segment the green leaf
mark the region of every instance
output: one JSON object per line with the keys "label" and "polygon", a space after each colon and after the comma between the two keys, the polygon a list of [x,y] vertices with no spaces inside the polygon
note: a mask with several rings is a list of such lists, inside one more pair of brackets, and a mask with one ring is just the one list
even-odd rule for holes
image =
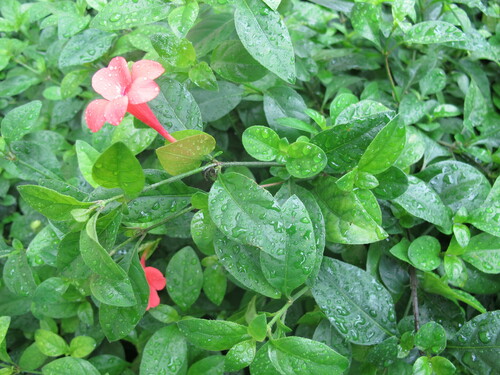
{"label": "green leaf", "polygon": [[446,73],[442,69],[438,68],[434,68],[427,73],[419,83],[421,93],[425,96],[426,95],[434,94],[442,91],[446,86]]}
{"label": "green leaf", "polygon": [[392,120],[378,133],[369,145],[359,160],[358,167],[359,171],[366,172],[377,175],[385,171],[394,164],[397,159],[404,148],[406,139],[406,130],[404,124],[397,117]]}
{"label": "green leaf", "polygon": [[478,269],[483,272],[492,274],[496,274],[500,273],[500,241],[498,237],[485,233],[480,234],[472,237],[464,250],[464,253],[461,255],[462,259],[471,264]]}
{"label": "green leaf", "polygon": [[234,15],[236,30],[241,41],[249,53],[259,62],[268,69],[279,77],[288,82],[294,84],[296,77],[294,51],[290,36],[287,28],[279,13],[270,9],[259,0],[243,0],[236,3],[237,7]]}
{"label": "green leaf", "polygon": [[412,374],[417,375],[433,375],[433,371],[431,362],[429,357],[427,357],[421,356],[423,357],[420,357],[414,362],[413,366],[413,370]]}
{"label": "green leaf", "polygon": [[341,93],[343,94],[338,94],[335,98],[331,103],[329,108],[330,112],[330,116],[334,124],[336,119],[341,112],[345,109],[351,105],[359,102],[358,98],[354,95],[350,93]]}
{"label": "green leaf", "polygon": [[464,108],[464,125],[470,128],[482,125],[486,119],[486,115],[488,110],[486,100],[477,85],[473,80],[469,86],[465,99]]}
{"label": "green leaf", "polygon": [[201,209],[195,213],[192,219],[190,228],[191,230],[191,236],[194,242],[199,250],[206,255],[213,255],[215,251],[213,242],[215,233],[216,231],[216,227],[209,215],[207,209]]}
{"label": "green leaf", "polygon": [[98,186],[99,184],[95,182],[92,176],[92,168],[96,161],[99,157],[100,153],[87,143],[81,140],[77,140],[75,144],[75,148],[77,156],[79,169],[86,181],[94,188]]}
{"label": "green leaf", "polygon": [[32,310],[39,315],[59,319],[72,317],[77,314],[79,303],[65,298],[65,294],[68,290],[69,284],[62,279],[57,277],[51,277],[41,283],[37,288],[34,294]]}
{"label": "green leaf", "polygon": [[309,178],[318,174],[326,167],[327,161],[327,157],[321,148],[311,143],[298,141],[293,143],[287,148],[286,165],[287,170],[292,176],[300,178]]}
{"label": "green leaf", "polygon": [[198,361],[191,366],[188,371],[187,375],[223,375],[224,371],[225,357],[218,355],[213,355],[204,358]]}
{"label": "green leaf", "polygon": [[282,136],[286,136],[288,140],[293,141],[299,136],[303,134],[297,130],[281,125],[278,120],[282,118],[294,118],[309,123],[310,121],[309,117],[304,113],[307,108],[307,106],[302,96],[293,89],[286,86],[279,86],[271,88],[264,93],[264,111],[268,124]]}
{"label": "green leaf", "polygon": [[135,128],[132,117],[126,117],[120,124],[120,126],[115,127],[112,134],[111,143],[123,142],[135,156],[143,151],[154,141],[158,134],[154,129],[148,127],[144,128]]}
{"label": "green leaf", "polygon": [[3,342],[7,333],[7,331],[11,321],[11,317],[9,316],[1,316],[0,319],[0,345]]}
{"label": "green leaf", "polygon": [[446,358],[444,357],[439,356],[435,356],[430,359],[433,371],[437,374],[440,375],[452,375],[456,373],[456,368],[452,362]]}
{"label": "green leaf", "polygon": [[382,342],[386,337],[394,335],[396,327],[394,306],[391,295],[368,273],[352,265],[333,259],[324,257],[320,270],[312,289],[313,296],[321,309],[340,334],[353,343],[364,345],[371,345]]}
{"label": "green leaf", "polygon": [[218,84],[219,88],[218,92],[199,89],[196,88],[191,90],[192,94],[199,106],[203,120],[203,121],[208,122],[216,121],[229,113],[241,102],[243,94],[243,89],[231,83],[224,81],[220,81]]}
{"label": "green leaf", "polygon": [[215,76],[211,68],[206,62],[202,61],[192,67],[189,71],[189,79],[196,85],[201,88],[205,90],[218,91],[219,87]]}
{"label": "green leaf", "polygon": [[446,332],[443,327],[439,324],[432,321],[425,324],[416,332],[415,337],[415,345],[421,350],[429,352],[433,354],[438,354],[443,351],[446,347]]}
{"label": "green leaf", "polygon": [[259,258],[261,253],[259,249],[250,246],[242,245],[224,236],[221,232],[217,231],[214,240],[215,252],[218,257],[220,262],[231,276],[246,288],[257,292],[263,295],[273,298],[280,298],[280,292],[273,287],[266,279],[260,265]]}
{"label": "green leaf", "polygon": [[452,160],[447,160],[430,165],[421,172],[417,174],[417,177],[428,183],[429,186],[439,194],[444,204],[451,208],[454,213],[460,208],[464,206],[469,212],[479,207],[486,198],[490,190],[490,184],[484,175],[476,168],[468,164]]}
{"label": "green leaf", "polygon": [[104,55],[111,47],[115,35],[104,31],[93,29],[88,29],[72,37],[64,47],[61,52],[59,58],[59,66],[61,69],[81,65],[95,61]]}
{"label": "green leaf", "polygon": [[352,26],[356,32],[366,39],[372,41],[380,50],[381,48],[379,35],[380,31],[380,7],[369,3],[356,3],[352,9],[351,18]]}
{"label": "green leaf", "polygon": [[281,0],[262,0],[273,10],[277,10],[281,2]]}
{"label": "green leaf", "polygon": [[196,0],[187,1],[185,5],[182,5],[172,10],[168,16],[168,22],[173,31],[178,37],[182,38],[187,34],[194,24],[197,18],[199,10],[199,6]]}
{"label": "green leaf", "polygon": [[347,124],[356,120],[366,119],[384,115],[389,116],[391,119],[393,116],[393,111],[381,103],[373,100],[364,99],[357,103],[351,105],[344,109],[337,117],[335,121],[335,126]]}
{"label": "green leaf", "polygon": [[319,374],[343,374],[349,365],[349,361],[345,358],[323,343],[300,337],[286,337],[271,341],[268,350],[268,354],[271,361],[274,366],[281,374],[292,375],[297,373],[297,369],[300,369],[301,374],[308,374],[312,375]]}
{"label": "green leaf", "polygon": [[161,32],[151,36],[151,43],[154,49],[160,57],[162,63],[172,66],[175,69],[185,69],[191,67],[196,61],[196,54],[193,46],[190,41],[184,38],[177,38],[173,33]]}
{"label": "green leaf", "polygon": [[180,320],[180,318],[179,314],[176,309],[168,305],[165,305],[161,304],[151,309],[150,308],[149,312],[155,319],[163,323],[168,324]]}
{"label": "green leaf", "polygon": [[13,76],[3,80],[0,83],[0,98],[2,98],[14,96],[24,92],[24,91],[40,82],[39,78],[35,76],[23,75],[19,76]]}
{"label": "green leaf", "polygon": [[170,296],[175,303],[185,311],[198,299],[203,283],[203,275],[199,259],[195,252],[191,247],[187,246],[176,252],[168,264],[165,275],[168,281],[167,285],[167,289]]}
{"label": "green leaf", "polygon": [[254,360],[250,366],[250,373],[253,375],[280,375],[280,372],[277,371],[274,366],[271,362],[268,355],[268,350],[271,343],[267,342],[261,346],[257,352]]}
{"label": "green leaf", "polygon": [[239,343],[232,347],[226,355],[225,358],[224,368],[226,372],[232,372],[237,371],[250,365],[255,357],[256,351],[256,346],[254,340],[247,340]]}
{"label": "green leaf", "polygon": [[185,374],[187,369],[187,348],[186,341],[175,325],[171,325],[162,328],[155,332],[147,342],[145,347],[140,365],[140,375],[161,374]]}
{"label": "green leaf", "polygon": [[[156,80],[160,88],[159,95],[148,104],[160,122],[168,132],[172,132],[190,129],[199,130],[203,130],[203,124],[200,109],[194,98],[184,85],[175,80],[166,77],[162,77]],[[214,92],[208,91],[212,94]]]}
{"label": "green leaf", "polygon": [[110,280],[114,280],[119,281],[124,280],[127,276],[126,272],[121,267],[117,265],[105,249],[100,245],[96,230],[96,225],[98,214],[96,214],[87,222],[85,230],[82,231],[80,235],[80,249],[82,257],[86,265],[95,273]]}
{"label": "green leaf", "polygon": [[48,330],[38,329],[35,333],[35,342],[39,350],[45,355],[55,357],[68,353],[69,349],[67,344],[62,337]]}
{"label": "green leaf", "polygon": [[494,373],[500,360],[500,352],[497,350],[500,343],[500,311],[492,311],[477,316],[470,321],[464,324],[454,337],[450,341],[446,349],[461,362],[463,366],[475,374],[483,374]]}
{"label": "green leaf", "polygon": [[227,281],[224,270],[222,266],[218,264],[214,264],[206,267],[203,274],[203,291],[210,301],[217,305],[221,304],[224,298],[226,291],[227,285]]}
{"label": "green leaf", "polygon": [[112,0],[95,16],[91,22],[91,27],[109,31],[127,29],[133,28],[133,27],[157,22],[168,17],[170,10],[170,6],[165,4],[164,0]]}
{"label": "green leaf", "polygon": [[358,190],[355,192],[345,192],[336,185],[334,177],[324,177],[319,179],[313,191],[317,199],[323,213],[325,219],[326,233],[326,239],[331,242],[351,244],[361,244],[375,242],[386,238],[387,234],[381,226],[380,208],[373,195],[368,191]]}
{"label": "green leaf", "polygon": [[430,44],[460,41],[465,41],[466,38],[465,34],[452,24],[447,22],[439,21],[423,21],[411,27],[405,34],[405,42],[408,43]]}
{"label": "green leaf", "polygon": [[26,348],[21,355],[18,363],[20,368],[21,368],[25,371],[30,371],[35,370],[42,366],[46,362],[47,356],[42,353],[38,348],[35,342]]}
{"label": "green leaf", "polygon": [[33,101],[15,108],[6,114],[1,123],[1,133],[8,143],[9,142],[19,140],[23,138],[23,136],[33,131],[37,124],[37,121],[43,104],[37,100]]}
{"label": "green leaf", "polygon": [[209,13],[191,29],[188,35],[188,39],[192,42],[195,47],[197,57],[203,57],[223,42],[224,40],[237,38],[234,24],[233,13]]}
{"label": "green leaf", "polygon": [[267,74],[267,70],[249,54],[243,45],[239,40],[229,40],[220,44],[213,52],[211,56],[211,66],[214,71],[223,78],[230,81],[240,83],[252,82],[260,79]]}
{"label": "green leaf", "polygon": [[445,206],[440,198],[435,191],[430,188],[425,182],[413,176],[408,176],[408,180],[409,184],[407,190],[401,195],[393,200],[400,205],[412,215],[439,226],[444,233],[451,233],[451,219],[450,210]]}
{"label": "green leaf", "polygon": [[60,90],[60,94],[62,99],[66,99],[74,97],[79,94],[82,90],[80,87],[88,77],[90,73],[88,69],[77,69],[79,70],[74,70],[70,72],[65,75],[61,82]]}
{"label": "green leaf", "polygon": [[130,280],[127,278],[120,280],[110,279],[105,276],[97,275],[93,275],[90,281],[90,287],[93,297],[99,301],[108,305],[125,307],[134,306],[137,302],[135,298],[134,293]]}
{"label": "green leaf", "polygon": [[103,152],[96,161],[92,169],[92,176],[95,182],[106,188],[120,188],[124,191],[126,195],[135,196],[141,192],[145,183],[145,179],[141,164],[139,162],[125,144],[121,142],[117,142],[112,145]]}
{"label": "green leaf", "polygon": [[131,264],[128,275],[135,293],[135,297],[138,302],[135,306],[129,307],[124,307],[110,306],[102,303],[99,310],[99,320],[103,331],[109,341],[115,341],[123,338],[129,334],[143,317],[148,304],[149,294],[150,290],[142,267],[137,256],[135,256]]}
{"label": "green leaf", "polygon": [[20,252],[12,254],[8,257],[3,269],[3,280],[8,289],[13,293],[20,296],[32,296],[34,293],[37,286],[31,269],[27,261],[26,254],[22,249]]}
{"label": "green leaf", "polygon": [[17,187],[22,197],[32,208],[41,213],[49,219],[63,221],[72,220],[71,210],[87,208],[93,205],[93,203],[87,202],[81,202],[70,196],[61,194],[48,188],[36,185],[22,185]]}
{"label": "green leaf", "polygon": [[398,197],[404,193],[408,187],[408,179],[405,173],[396,167],[393,166],[388,169],[377,176],[377,180],[379,181],[379,185],[371,191],[379,198],[386,199],[394,199]]}
{"label": "green leaf", "polygon": [[206,133],[199,133],[176,141],[159,148],[155,151],[163,168],[171,175],[178,175],[190,171],[199,167],[205,157],[215,149],[216,143],[215,139],[210,135]]}
{"label": "green leaf", "polygon": [[441,263],[441,258],[439,257],[441,248],[439,241],[434,237],[424,235],[413,240],[408,249],[408,256],[413,265],[417,268],[424,271],[431,271],[437,268]]}
{"label": "green leaf", "polygon": [[321,132],[313,137],[311,142],[319,146],[326,154],[328,158],[328,166],[336,173],[341,173],[346,172],[356,166],[367,148],[378,133],[390,120],[384,112],[364,119],[356,119],[345,124],[339,125]]}
{"label": "green leaf", "polygon": [[198,319],[194,318],[179,321],[177,324],[180,330],[190,343],[203,349],[213,351],[227,350],[243,340],[248,339],[247,328],[244,326],[230,321]]}
{"label": "green leaf", "polygon": [[391,8],[393,16],[395,22],[400,22],[404,20],[407,15],[414,21],[416,17],[415,6],[415,0],[395,0],[393,3]]}
{"label": "green leaf", "polygon": [[77,336],[71,340],[69,348],[70,353],[71,357],[82,358],[90,354],[95,348],[97,344],[94,338],[87,336]]}
{"label": "green leaf", "polygon": [[245,130],[242,136],[242,142],[244,147],[248,154],[258,160],[265,161],[273,161],[276,157],[280,155],[280,139],[277,133],[273,130],[264,126],[251,126]]}
{"label": "green leaf", "polygon": [[66,357],[57,359],[49,363],[42,368],[42,375],[60,375],[66,373],[70,373],[73,375],[100,375],[100,372],[89,362],[83,359],[70,357]]}
{"label": "green leaf", "polygon": [[318,254],[316,250],[313,226],[307,210],[299,198],[293,196],[286,201],[282,207],[284,224],[287,229],[287,234],[285,250],[274,251],[269,254],[262,252],[260,256],[260,261],[262,270],[269,283],[282,292],[285,296],[290,296],[293,291],[307,280],[317,262],[317,258]]}
{"label": "green leaf", "polygon": [[495,236],[500,237],[500,227],[498,224],[498,220],[500,213],[500,178],[497,178],[484,203],[479,207],[470,213],[467,219],[467,221],[476,227]]}
{"label": "green leaf", "polygon": [[258,341],[264,341],[267,335],[267,319],[265,314],[260,314],[253,318],[248,327],[248,332],[253,338],[254,339]]}
{"label": "green leaf", "polygon": [[257,247],[266,252],[273,253],[284,250],[286,233],[282,221],[281,209],[270,193],[252,180],[238,173],[226,173],[218,176],[210,191],[209,198],[209,210],[212,219],[221,232],[238,243]]}
{"label": "green leaf", "polygon": [[302,120],[297,119],[293,118],[285,117],[284,118],[280,118],[276,119],[276,122],[280,125],[284,127],[286,127],[298,130],[311,133],[312,134],[316,134],[319,132],[318,131],[314,126],[307,123]]}

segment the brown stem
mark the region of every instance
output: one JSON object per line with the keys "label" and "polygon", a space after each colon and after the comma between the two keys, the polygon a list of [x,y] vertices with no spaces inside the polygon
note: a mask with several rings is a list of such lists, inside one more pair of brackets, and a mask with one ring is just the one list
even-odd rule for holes
{"label": "brown stem", "polygon": [[412,266],[410,266],[410,281],[411,295],[413,311],[415,331],[418,331],[420,327],[419,316],[418,296],[417,292],[418,284],[418,280],[416,276],[415,268]]}

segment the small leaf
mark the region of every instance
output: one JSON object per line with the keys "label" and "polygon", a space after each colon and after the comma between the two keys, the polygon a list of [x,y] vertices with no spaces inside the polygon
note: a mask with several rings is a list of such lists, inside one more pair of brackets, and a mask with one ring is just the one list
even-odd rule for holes
{"label": "small leaf", "polygon": [[37,100],[33,101],[15,108],[6,114],[1,123],[1,133],[7,142],[16,141],[21,139],[27,134],[34,130],[43,104]]}
{"label": "small leaf", "polygon": [[3,268],[3,280],[8,289],[13,293],[20,296],[32,296],[34,293],[37,286],[34,279],[32,270],[28,264],[25,251],[21,250],[20,252],[12,254],[9,256]]}
{"label": "small leaf", "polygon": [[86,336],[77,336],[71,340],[69,348],[70,353],[71,357],[82,358],[90,354],[95,348],[97,344],[93,337]]}
{"label": "small leaf", "polygon": [[416,332],[415,337],[415,345],[421,350],[429,352],[433,354],[438,354],[443,351],[446,347],[446,332],[443,327],[439,324],[432,321],[425,324]]}
{"label": "small leaf", "polygon": [[190,0],[192,1],[187,1],[185,5],[182,5],[172,10],[168,16],[168,22],[170,26],[176,35],[181,38],[187,34],[194,24],[197,18],[199,10],[199,6],[196,0]]}
{"label": "small leaf", "polygon": [[322,171],[326,167],[327,161],[327,157],[321,148],[312,143],[296,141],[287,148],[286,166],[287,170],[292,176],[300,178],[308,178],[316,175]]}
{"label": "small leaf", "polygon": [[256,351],[256,346],[254,340],[247,340],[239,343],[233,346],[228,352],[225,357],[224,368],[226,372],[232,372],[237,371],[250,365],[255,357]]}
{"label": "small leaf", "polygon": [[379,35],[380,27],[380,7],[369,3],[356,3],[352,9],[351,20],[354,30],[366,39],[367,39],[374,43],[379,49],[381,48]]}
{"label": "small leaf", "polygon": [[121,142],[117,142],[112,145],[103,152],[96,161],[92,170],[92,177],[97,183],[106,188],[120,188],[124,191],[126,195],[135,196],[141,192],[145,183],[145,179],[141,164],[139,162],[125,144]]}
{"label": "small leaf", "polygon": [[464,250],[464,253],[461,255],[462,259],[471,264],[478,269],[483,272],[492,274],[496,274],[500,273],[500,242],[498,237],[486,233],[482,233],[472,237]]}
{"label": "small leaf", "polygon": [[167,280],[167,289],[170,296],[175,303],[184,310],[188,309],[198,298],[203,284],[203,276],[201,266],[198,257],[192,248],[188,246],[178,251],[171,259],[168,265],[165,273]]}
{"label": "small leaf", "polygon": [[86,181],[94,188],[100,185],[95,182],[92,176],[92,168],[96,161],[99,157],[100,153],[87,143],[81,140],[77,140],[75,144],[75,148],[77,156],[79,169]]}
{"label": "small leaf", "polygon": [[280,139],[277,133],[273,130],[264,126],[251,126],[244,131],[242,138],[243,145],[248,154],[258,160],[265,161],[271,161],[280,155]]}
{"label": "small leaf", "polygon": [[202,89],[207,90],[218,91],[219,87],[215,76],[211,68],[205,61],[200,62],[189,70],[189,78],[194,84]]}
{"label": "small leaf", "polygon": [[49,363],[42,368],[42,375],[59,375],[65,373],[70,373],[73,375],[100,375],[100,372],[89,362],[83,359],[70,357],[63,357],[55,360]]}
{"label": "small leaf", "polygon": [[213,265],[209,266],[204,270],[203,277],[203,291],[210,301],[219,306],[222,302],[226,293],[227,281],[223,267],[218,264]]}
{"label": "small leaf", "polygon": [[408,256],[413,265],[419,269],[426,271],[431,271],[437,268],[441,263],[441,258],[439,257],[441,248],[439,241],[435,238],[430,236],[422,236],[415,239],[410,245],[408,249]]}
{"label": "small leaf", "polygon": [[429,44],[450,42],[457,41],[465,41],[466,39],[465,34],[452,24],[447,22],[439,21],[423,21],[415,25],[408,30],[405,36],[405,42],[410,43]]}
{"label": "small leaf", "polygon": [[180,330],[190,343],[203,349],[213,351],[227,350],[243,340],[248,339],[247,328],[244,326],[230,321],[198,319],[194,318],[182,320],[177,323]]}
{"label": "small leaf", "polygon": [[62,337],[48,330],[38,329],[35,333],[35,341],[38,348],[42,353],[48,356],[56,357],[67,353],[69,349],[67,344]]}
{"label": "small leaf", "polygon": [[229,113],[241,102],[243,95],[243,89],[229,82],[221,81],[217,83],[219,88],[217,92],[199,89],[196,88],[191,90],[192,95],[199,107],[203,121],[210,122],[218,120]]}

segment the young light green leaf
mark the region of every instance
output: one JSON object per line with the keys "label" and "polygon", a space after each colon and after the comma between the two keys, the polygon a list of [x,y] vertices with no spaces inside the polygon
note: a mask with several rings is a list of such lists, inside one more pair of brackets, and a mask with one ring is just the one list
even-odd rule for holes
{"label": "young light green leaf", "polygon": [[16,141],[22,139],[24,135],[30,133],[35,127],[43,104],[37,100],[33,101],[15,108],[6,114],[1,123],[1,133],[7,142]]}
{"label": "young light green leaf", "polygon": [[273,130],[264,126],[251,126],[245,130],[242,136],[242,142],[245,149],[251,156],[258,160],[265,161],[271,161],[280,155],[280,139],[277,133]]}
{"label": "young light green leaf", "polygon": [[203,283],[203,274],[199,259],[195,252],[191,247],[187,246],[177,252],[171,259],[167,267],[165,275],[168,280],[167,289],[170,296],[175,303],[184,310],[187,310],[199,297]]}
{"label": "young light green leaf", "polygon": [[408,256],[413,265],[417,268],[424,271],[431,271],[437,268],[441,263],[441,258],[439,257],[441,248],[439,241],[434,237],[424,235],[413,240],[408,249]]}
{"label": "young light green leaf", "polygon": [[35,333],[35,342],[39,350],[45,355],[55,357],[68,353],[69,349],[68,345],[62,337],[55,333],[47,330],[42,329],[38,329]]}
{"label": "young light green leaf", "polygon": [[199,10],[199,6],[197,0],[188,0],[185,5],[182,5],[172,10],[168,16],[168,22],[173,31],[179,38],[183,38],[187,34],[194,24],[197,18]]}
{"label": "young light green leaf", "polygon": [[432,321],[427,323],[420,327],[419,331],[415,335],[415,343],[416,347],[423,351],[429,352],[433,354],[438,354],[443,351],[446,347],[446,332],[444,328],[439,324]]}
{"label": "young light green leaf", "polygon": [[70,357],[63,357],[55,360],[49,363],[42,368],[42,375],[59,375],[65,373],[70,373],[73,375],[100,375],[100,372],[89,362],[83,359]]}
{"label": "young light green leaf", "polygon": [[235,22],[236,30],[241,41],[247,50],[255,59],[272,72],[284,80],[293,84],[296,78],[294,51],[290,36],[287,28],[279,13],[270,9],[260,0],[243,0],[236,3],[237,7],[235,13]]}
{"label": "young light green leaf", "polygon": [[92,176],[92,168],[96,161],[99,157],[100,153],[87,143],[81,140],[77,140],[75,144],[75,148],[77,156],[79,169],[85,179],[91,186],[96,187],[100,185],[95,182]]}
{"label": "young light green leaf", "polygon": [[92,176],[95,182],[106,188],[120,188],[124,191],[126,195],[135,196],[141,192],[145,183],[145,179],[141,164],[139,162],[125,144],[121,142],[117,142],[112,145],[101,154],[96,161],[92,169]]}
{"label": "young light green leaf", "polygon": [[89,336],[77,336],[71,340],[69,348],[70,355],[73,357],[80,358],[86,357],[88,355],[96,348],[96,343],[95,339]]}
{"label": "young light green leaf", "polygon": [[215,139],[210,135],[206,133],[200,133],[176,141],[159,148],[156,151],[157,156],[163,168],[171,175],[176,175],[184,173],[197,168],[201,165],[203,159],[215,149],[216,143]]}
{"label": "young light green leaf", "polygon": [[202,61],[192,67],[189,71],[189,79],[197,86],[205,90],[218,91],[219,87],[214,73],[211,68],[206,62]]}

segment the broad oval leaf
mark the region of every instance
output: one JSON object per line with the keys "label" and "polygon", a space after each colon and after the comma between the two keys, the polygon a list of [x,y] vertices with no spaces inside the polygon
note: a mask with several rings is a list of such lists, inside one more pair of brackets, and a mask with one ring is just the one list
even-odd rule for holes
{"label": "broad oval leaf", "polygon": [[231,276],[240,284],[244,287],[271,298],[279,298],[281,294],[267,280],[262,270],[259,262],[260,250],[254,247],[243,245],[231,240],[217,230],[214,241],[215,250],[220,262]]}
{"label": "broad oval leaf", "polygon": [[229,82],[223,81],[219,81],[218,84],[219,90],[216,92],[209,90],[205,90],[197,88],[191,90],[192,94],[199,106],[203,120],[203,121],[210,122],[215,121],[223,117],[230,112],[241,102],[243,95],[243,89]]}
{"label": "broad oval leaf", "polygon": [[327,159],[326,155],[322,149],[314,144],[307,142],[296,141],[287,148],[286,165],[286,169],[292,176],[300,178],[309,178],[318,174],[327,166]]}
{"label": "broad oval leaf", "polygon": [[497,178],[486,199],[482,205],[469,214],[467,221],[475,226],[475,227],[498,237],[500,236],[500,227],[499,223],[500,213],[500,178]]}
{"label": "broad oval leaf", "polygon": [[34,279],[32,270],[27,261],[26,254],[22,249],[19,253],[10,254],[3,268],[3,280],[8,289],[13,293],[20,296],[32,296],[34,293],[37,286]]}
{"label": "broad oval leaf", "polygon": [[464,366],[475,374],[493,374],[498,367],[500,360],[500,353],[497,348],[500,344],[500,311],[492,311],[477,316],[470,321],[465,323],[448,345],[447,350],[457,358]]}
{"label": "broad oval leaf", "polygon": [[95,182],[106,188],[120,188],[124,191],[126,195],[135,196],[141,192],[145,183],[145,179],[141,164],[138,160],[123,142],[117,142],[112,145],[103,152],[96,161],[92,169],[92,176]]}
{"label": "broad oval leaf", "polygon": [[278,12],[270,9],[260,0],[242,0],[236,3],[237,7],[235,13],[235,22],[236,30],[241,41],[249,53],[264,66],[279,77],[288,82],[293,84],[296,78],[294,50],[288,30],[283,20]]}
{"label": "broad oval leaf", "polygon": [[239,83],[252,82],[260,79],[267,74],[267,70],[250,55],[239,40],[228,40],[219,45],[213,52],[211,58],[211,66],[213,70],[223,78],[230,81]]}
{"label": "broad oval leaf", "polygon": [[111,47],[115,35],[107,32],[95,29],[88,29],[79,34],[73,36],[64,47],[61,52],[59,58],[59,67],[63,69],[74,66],[81,65],[95,61],[105,54]]}
{"label": "broad oval leaf", "polygon": [[42,282],[37,288],[34,294],[32,310],[37,314],[57,319],[60,319],[74,317],[77,313],[79,302],[71,301],[64,297],[64,293],[68,290],[69,284],[62,279],[57,277],[52,277]]}
{"label": "broad oval leaf", "polygon": [[15,108],[6,114],[1,123],[1,134],[8,142],[20,140],[26,134],[30,133],[36,125],[42,106],[42,101],[35,100]]}
{"label": "broad oval leaf", "polygon": [[161,374],[185,374],[187,369],[187,345],[184,337],[180,332],[176,325],[170,325],[160,329],[153,334],[146,343],[140,365],[140,375]]}
{"label": "broad oval leaf", "polygon": [[447,22],[439,21],[424,21],[419,23],[418,23],[410,28],[405,35],[405,42],[410,43],[429,44],[450,42],[459,41],[465,41],[466,37],[465,34],[452,24]]}
{"label": "broad oval leaf", "polygon": [[103,8],[94,18],[91,23],[91,27],[109,31],[127,29],[133,28],[133,27],[157,22],[168,17],[170,10],[170,5],[161,0],[113,0],[106,4]]}
{"label": "broad oval leaf", "polygon": [[301,337],[286,337],[271,341],[267,351],[272,364],[281,374],[292,375],[297,374],[297,370],[300,369],[300,373],[307,375],[327,374],[338,375],[343,374],[349,365],[349,360],[339,354],[325,344],[320,342]]}
{"label": "broad oval leaf", "polygon": [[159,121],[170,133],[183,130],[203,130],[203,126],[200,108],[191,94],[184,85],[177,81],[166,77],[162,77],[156,80],[160,88],[159,95],[154,99],[148,103],[154,113],[157,117]]}
{"label": "broad oval leaf", "polygon": [[242,341],[250,338],[247,332],[247,327],[230,321],[214,320],[210,320],[193,318],[179,321],[177,324],[180,330],[190,343],[206,350],[215,351],[225,350],[229,349],[236,344]]}
{"label": "broad oval leaf", "polygon": [[65,358],[60,358],[46,364],[42,369],[42,375],[59,375],[65,373],[70,373],[73,375],[100,375],[100,373],[91,363],[86,360],[80,358],[68,357],[63,357]]}
{"label": "broad oval leaf", "polygon": [[264,126],[251,126],[245,130],[242,136],[242,142],[244,147],[248,154],[258,160],[265,161],[273,161],[276,157],[280,155],[280,139],[277,133],[273,130]]}
{"label": "broad oval leaf", "polygon": [[280,207],[269,192],[259,186],[252,180],[238,173],[226,173],[220,175],[210,190],[209,199],[209,210],[212,219],[221,232],[233,240],[241,244],[257,247],[266,252],[273,253],[284,249],[286,235]]}
{"label": "broad oval leaf", "polygon": [[99,301],[108,305],[124,307],[133,306],[137,303],[131,283],[128,278],[121,280],[115,280],[106,278],[99,275],[93,275],[90,282],[90,288],[93,296]]}
{"label": "broad oval leaf", "polygon": [[496,274],[500,273],[500,241],[498,237],[486,233],[482,233],[472,237],[464,250],[464,253],[461,255],[462,259],[471,264],[478,269],[483,272],[492,274]]}
{"label": "broad oval leaf", "polygon": [[441,258],[439,257],[441,248],[439,241],[434,237],[425,235],[417,238],[409,245],[408,252],[408,256],[413,265],[417,268],[424,271],[431,271],[437,268],[441,263]]}
{"label": "broad oval leaf", "polygon": [[188,309],[199,297],[203,283],[203,275],[199,259],[195,252],[191,247],[187,246],[175,253],[168,264],[165,275],[168,281],[167,286],[168,293],[174,302],[184,310]]}
{"label": "broad oval leaf", "polygon": [[396,320],[393,301],[388,291],[381,286],[370,274],[352,265],[330,258],[325,257],[321,266],[320,271],[312,289],[313,296],[321,309],[330,321],[344,337],[353,343],[361,345],[371,345],[381,342],[388,336],[394,335],[396,328]]}

